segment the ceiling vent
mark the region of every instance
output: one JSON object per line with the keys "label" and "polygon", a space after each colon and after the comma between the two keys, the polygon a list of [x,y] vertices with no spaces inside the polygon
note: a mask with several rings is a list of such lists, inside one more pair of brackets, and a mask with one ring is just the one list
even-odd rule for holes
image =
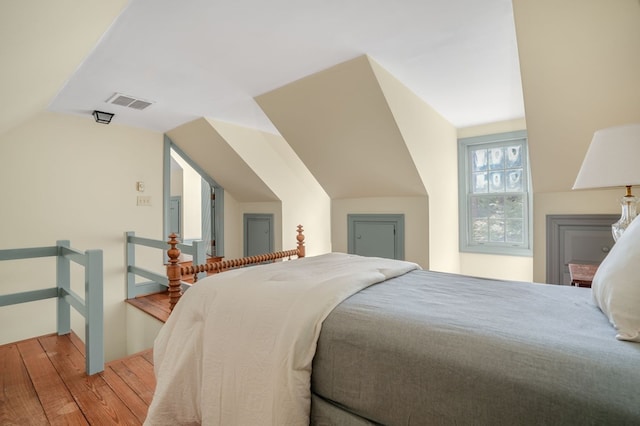
{"label": "ceiling vent", "polygon": [[153,104],[153,102],[148,101],[136,98],[128,95],[124,95],[119,93],[114,93],[110,98],[105,101],[107,103],[126,107],[139,110],[143,110]]}

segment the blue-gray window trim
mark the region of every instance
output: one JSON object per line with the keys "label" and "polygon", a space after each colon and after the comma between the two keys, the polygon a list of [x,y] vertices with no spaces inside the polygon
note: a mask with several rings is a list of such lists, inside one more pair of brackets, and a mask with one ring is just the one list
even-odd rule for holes
{"label": "blue-gray window trim", "polygon": [[168,235],[170,227],[169,221],[170,193],[171,148],[177,153],[206,181],[215,189],[216,203],[214,214],[216,245],[216,256],[224,256],[224,189],[216,182],[182,150],[166,135],[164,135],[163,156],[163,234],[165,239]]}
{"label": "blue-gray window trim", "polygon": [[[521,256],[533,256],[533,202],[531,180],[530,165],[528,151],[527,130],[516,131],[458,139],[458,175],[459,197],[459,250],[463,252]],[[524,150],[526,169],[525,177],[527,191],[523,192],[527,206],[525,210],[525,241],[524,245],[511,246],[506,243],[487,243],[475,245],[469,244],[469,185],[470,185],[468,148],[483,144],[489,147],[493,144],[499,145],[511,141],[523,141],[525,150]]]}

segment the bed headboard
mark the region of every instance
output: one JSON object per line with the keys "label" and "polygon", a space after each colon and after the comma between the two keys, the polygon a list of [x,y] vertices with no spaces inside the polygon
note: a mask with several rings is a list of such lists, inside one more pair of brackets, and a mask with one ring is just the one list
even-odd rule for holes
{"label": "bed headboard", "polygon": [[225,260],[212,263],[208,263],[183,267],[179,265],[179,258],[181,253],[177,246],[179,242],[175,233],[170,234],[168,244],[171,246],[167,252],[169,259],[167,267],[167,276],[169,283],[170,309],[172,310],[182,295],[182,291],[181,282],[184,275],[194,275],[194,280],[197,280],[197,274],[203,272],[217,273],[238,268],[266,262],[273,262],[280,259],[296,257],[301,258],[305,257],[305,237],[303,233],[304,230],[302,225],[297,225],[297,231],[296,242],[297,248],[291,250],[268,253],[236,259]]}

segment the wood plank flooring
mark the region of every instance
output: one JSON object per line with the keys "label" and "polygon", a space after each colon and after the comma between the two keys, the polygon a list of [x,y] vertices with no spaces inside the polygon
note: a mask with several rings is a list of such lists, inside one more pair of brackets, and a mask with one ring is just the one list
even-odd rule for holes
{"label": "wood plank flooring", "polygon": [[140,425],[144,422],[155,388],[152,353],[151,349],[125,358],[107,363],[104,372],[87,377],[85,371],[84,344],[73,334],[62,336],[54,334],[0,346],[0,425]]}
{"label": "wood plank flooring", "polygon": [[139,309],[164,323],[168,318],[171,312],[170,307],[169,291],[164,291],[166,292],[155,293],[126,300],[126,302],[138,308]]}

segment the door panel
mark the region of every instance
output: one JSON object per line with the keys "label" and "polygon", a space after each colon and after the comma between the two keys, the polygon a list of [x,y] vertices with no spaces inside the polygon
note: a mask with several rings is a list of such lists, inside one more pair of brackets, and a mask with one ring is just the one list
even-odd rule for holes
{"label": "door panel", "polygon": [[611,231],[611,224],[618,220],[619,216],[613,215],[547,215],[547,272],[546,283],[567,285],[571,282],[567,263],[585,263],[598,264],[604,259],[614,243]]}
{"label": "door panel", "polygon": [[267,214],[245,214],[244,217],[245,241],[244,248],[244,256],[252,256],[272,252],[274,243],[273,230],[273,215]]}
{"label": "door panel", "polygon": [[396,228],[395,223],[375,222],[355,222],[355,239],[354,254],[377,257],[389,258],[394,259],[396,250],[395,243],[395,236]]}
{"label": "door panel", "polygon": [[354,214],[348,216],[348,252],[354,254],[365,256],[379,257],[402,260],[404,259],[404,215],[392,214]]}

